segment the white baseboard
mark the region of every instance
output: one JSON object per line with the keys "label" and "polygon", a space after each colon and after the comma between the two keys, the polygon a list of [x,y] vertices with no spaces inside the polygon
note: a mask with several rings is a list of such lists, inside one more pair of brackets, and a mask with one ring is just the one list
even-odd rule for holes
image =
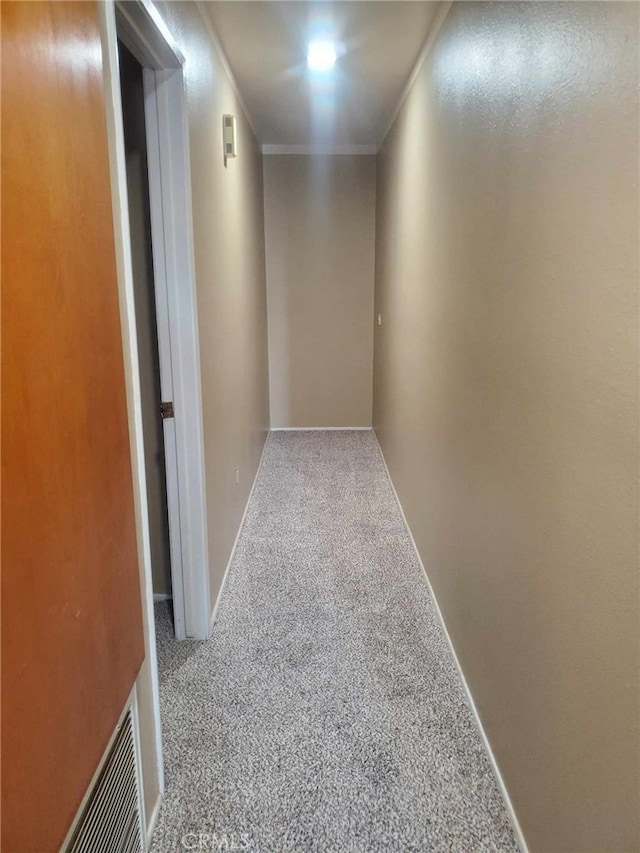
{"label": "white baseboard", "polygon": [[249,505],[254,492],[257,480],[263,463],[264,457],[271,433],[271,429],[267,434],[252,486],[250,491],[238,529],[230,555],[211,616],[210,623],[212,628],[217,614],[220,601],[237,546],[244,523]]}
{"label": "white baseboard", "polygon": [[372,431],[372,426],[351,426],[349,427],[276,427],[271,429],[271,432],[292,431],[306,432],[307,431]]}
{"label": "white baseboard", "polygon": [[439,620],[460,678],[471,713],[487,754],[506,808],[518,844],[522,853],[528,853],[528,848],[511,800],[487,736],[450,636],[435,594],[404,512],[402,505],[396,490],[375,430],[373,431],[386,472],[403,520],[426,581]]}
{"label": "white baseboard", "polygon": [[172,594],[165,594],[155,593],[154,592],[153,597],[154,602],[159,602],[163,601],[172,600],[173,598]]}
{"label": "white baseboard", "polygon": [[162,803],[162,794],[159,793],[146,828],[146,849],[148,850],[151,844],[152,838],[156,825]]}

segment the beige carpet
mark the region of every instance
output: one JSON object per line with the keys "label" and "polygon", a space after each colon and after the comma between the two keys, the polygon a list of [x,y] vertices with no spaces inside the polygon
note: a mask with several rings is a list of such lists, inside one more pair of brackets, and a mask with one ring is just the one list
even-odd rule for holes
{"label": "beige carpet", "polygon": [[201,850],[252,850],[273,853],[403,851],[513,851],[517,849],[507,815],[461,687],[424,580],[371,432],[272,433],[221,602],[212,638],[206,643],[175,643],[166,606],[158,606],[158,639],[167,788],[152,851]]}

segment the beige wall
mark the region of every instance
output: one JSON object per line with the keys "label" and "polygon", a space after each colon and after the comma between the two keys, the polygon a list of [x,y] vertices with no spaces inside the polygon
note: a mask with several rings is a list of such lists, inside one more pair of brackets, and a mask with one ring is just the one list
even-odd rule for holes
{"label": "beige wall", "polygon": [[[204,419],[204,432],[212,608],[215,603],[258,464],[269,426],[264,226],[261,152],[215,49],[205,22],[194,2],[167,2],[156,4],[186,58],[185,72],[189,120],[194,234]],[[237,118],[238,158],[224,165],[222,150],[222,114],[233,113]],[[236,486],[236,467],[240,472],[240,485]]]}
{"label": "beige wall", "polygon": [[375,157],[355,155],[322,156],[272,155],[264,157],[264,177],[268,295],[271,428],[371,426],[375,217]]}
{"label": "beige wall", "polygon": [[375,339],[374,423],[400,497],[528,843],[533,851],[629,851],[638,849],[638,377],[637,373],[638,193],[638,5],[634,3],[463,3],[454,5],[380,155],[378,177],[376,310],[384,314]]}

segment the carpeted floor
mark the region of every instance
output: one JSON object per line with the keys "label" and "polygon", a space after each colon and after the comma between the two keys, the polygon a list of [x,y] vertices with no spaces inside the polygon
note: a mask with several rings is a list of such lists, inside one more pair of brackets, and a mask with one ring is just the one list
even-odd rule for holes
{"label": "carpeted floor", "polygon": [[420,568],[397,506],[373,433],[352,431],[272,433],[224,591],[210,641],[175,643],[167,605],[156,607],[167,795],[154,834],[153,852],[186,850],[251,850],[275,853],[402,851],[515,851],[517,847],[506,812],[465,699]]}

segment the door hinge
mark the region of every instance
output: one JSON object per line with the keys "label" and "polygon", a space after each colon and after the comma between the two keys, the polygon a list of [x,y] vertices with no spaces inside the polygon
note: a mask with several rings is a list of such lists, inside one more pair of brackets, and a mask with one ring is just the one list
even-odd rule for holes
{"label": "door hinge", "polygon": [[162,402],[160,406],[160,410],[162,419],[167,419],[174,418],[174,407],[173,402]]}

